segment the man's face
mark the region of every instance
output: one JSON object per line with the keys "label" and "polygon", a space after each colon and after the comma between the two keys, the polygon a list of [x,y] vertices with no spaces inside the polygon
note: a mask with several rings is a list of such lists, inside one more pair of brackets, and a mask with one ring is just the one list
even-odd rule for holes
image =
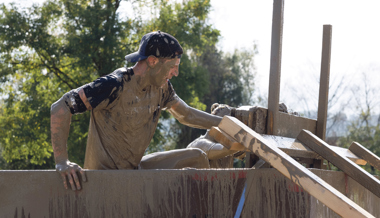
{"label": "man's face", "polygon": [[157,65],[155,66],[156,70],[154,73],[153,84],[151,85],[154,85],[158,87],[160,87],[164,86],[167,82],[169,80],[174,76],[178,76],[179,72],[180,58],[176,58],[172,59],[161,59]]}

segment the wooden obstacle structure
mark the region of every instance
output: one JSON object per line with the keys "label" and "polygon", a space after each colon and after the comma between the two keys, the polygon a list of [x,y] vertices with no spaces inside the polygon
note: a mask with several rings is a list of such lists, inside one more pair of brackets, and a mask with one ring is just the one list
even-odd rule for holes
{"label": "wooden obstacle structure", "polygon": [[[221,143],[225,143],[230,149],[241,150],[248,150],[258,156],[300,187],[306,191],[342,217],[374,217],[344,195],[318,177],[276,146],[277,144],[272,141],[267,140],[261,135],[257,133],[237,119],[233,117],[225,116],[217,128],[212,129],[212,134]],[[330,161],[340,168],[352,178],[365,187],[378,197],[380,197],[380,181],[365,171],[347,158],[341,151],[337,151],[310,132],[303,130],[297,138],[305,147],[307,146],[324,158]],[[246,191],[246,196],[250,193]],[[302,152],[307,150],[298,150]]]}
{"label": "wooden obstacle structure", "polygon": [[[281,173],[342,217],[373,217],[372,215],[307,169],[302,163],[309,167],[318,168],[323,168],[323,159],[329,161],[380,199],[380,181],[357,165],[364,165],[368,162],[378,170],[380,166],[380,158],[354,141],[349,149],[339,148],[335,146],[331,146],[324,142],[326,130],[328,93],[330,68],[332,25],[324,25],[323,30],[321,73],[318,110],[318,119],[314,120],[295,116],[279,112],[279,97],[280,91],[282,35],[284,0],[274,0],[273,12],[271,59],[270,72],[270,80],[268,102],[268,110],[264,109],[252,108],[241,109],[246,119],[235,119],[240,117],[235,111],[232,117],[225,116],[218,127],[213,127],[210,133],[216,140],[230,150],[247,151],[246,164],[250,167],[259,168],[266,162]],[[266,116],[266,124],[264,128],[255,123],[259,116]],[[251,193],[245,191],[245,197]]]}

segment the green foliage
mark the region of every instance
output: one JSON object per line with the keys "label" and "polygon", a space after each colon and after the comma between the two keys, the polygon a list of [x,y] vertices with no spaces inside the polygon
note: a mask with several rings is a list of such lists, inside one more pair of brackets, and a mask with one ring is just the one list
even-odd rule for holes
{"label": "green foliage", "polygon": [[[371,124],[371,118],[372,116],[369,109],[361,112],[358,118],[351,123],[348,128],[349,130],[347,136],[340,138],[338,142],[339,146],[348,148],[354,140],[371,151],[378,156],[380,156],[380,123],[375,124]],[[380,171],[377,170],[373,167],[368,164],[362,168],[366,169],[369,173],[380,175]]]}
{"label": "green foliage", "polygon": [[[78,87],[123,66],[124,55],[132,51],[131,47],[136,47],[133,37],[129,37],[132,24],[131,20],[121,21],[116,12],[121,1],[85,1],[63,0],[58,2],[52,1],[47,1],[40,7],[34,6],[25,11],[20,10],[13,5],[1,7],[2,15],[0,19],[0,45],[1,49],[0,58],[0,77],[2,82],[1,89],[3,100],[0,117],[0,143],[3,161],[6,168],[14,169],[25,168],[54,168],[50,138],[50,105],[61,97],[65,92]],[[83,165],[89,119],[89,113],[74,116],[72,121],[68,146],[69,157],[73,161]]]}
{"label": "green foliage", "polygon": [[[138,32],[142,35],[148,32],[160,30],[169,33],[178,39],[185,52],[182,56],[179,71],[179,77],[172,78],[171,82],[177,94],[186,102],[191,106],[204,111],[206,107],[202,97],[208,92],[209,84],[208,72],[199,61],[199,57],[204,54],[207,55],[207,51],[205,48],[212,46],[214,47],[218,40],[219,32],[206,22],[207,16],[211,8],[210,2],[206,0],[194,0],[192,1],[185,1],[182,3],[176,3],[172,4],[167,1],[145,1],[144,4],[152,5],[152,12],[153,18],[146,21],[141,21],[142,25]],[[175,148],[178,143],[184,135],[179,135],[181,132],[181,125],[172,121],[167,121],[167,125],[159,125],[152,141],[150,147],[147,151],[148,153],[162,150],[169,150]],[[199,131],[192,128],[190,131]],[[186,140],[195,139],[194,137]]]}
{"label": "green foliage", "polygon": [[[254,55],[257,53],[255,45],[251,50],[235,50],[233,54],[225,54],[214,47],[216,46],[207,46],[203,54],[196,60],[207,77],[206,82],[203,86],[207,87],[207,92],[199,100],[205,104],[206,111],[211,112],[210,110],[213,103],[218,103],[227,104],[234,107],[245,105],[250,105],[254,104],[252,96],[255,87],[254,78],[256,73],[253,61],[254,59]],[[176,146],[178,148],[183,148],[196,138],[205,133],[205,130],[194,129],[177,123],[178,125],[174,127],[180,130],[177,135]]]}
{"label": "green foliage", "polygon": [[179,76],[171,80],[172,83],[178,95],[186,102],[192,102],[196,105],[197,100],[194,98],[203,96],[207,91],[207,74],[197,61],[197,57],[201,56],[205,51],[204,47],[213,46],[217,43],[219,35],[219,31],[206,23],[206,19],[211,7],[209,1],[203,0],[183,1],[183,3],[176,3],[172,4],[167,1],[152,1],[154,4],[154,10],[151,14],[157,14],[152,19],[142,22],[142,26],[139,30],[140,37],[148,32],[160,30],[169,33],[178,39],[185,52],[181,59]]}
{"label": "green foliage", "polygon": [[208,102],[207,109],[210,110],[212,103],[221,103],[236,107],[243,105],[253,104],[252,94],[253,94],[255,86],[254,78],[256,73],[253,61],[254,60],[254,56],[257,52],[255,45],[252,49],[235,50],[234,54],[224,54],[212,47],[209,48],[207,54],[203,55],[201,58],[202,65],[206,68],[209,73],[209,78],[210,84],[218,84],[209,88],[208,92],[204,97],[204,102]]}

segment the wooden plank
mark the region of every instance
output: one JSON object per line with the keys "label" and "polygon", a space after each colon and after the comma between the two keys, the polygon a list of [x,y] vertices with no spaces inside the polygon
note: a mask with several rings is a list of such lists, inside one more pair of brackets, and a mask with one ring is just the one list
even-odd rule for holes
{"label": "wooden plank", "polygon": [[352,142],[351,146],[350,144],[349,150],[359,157],[367,161],[368,161],[369,164],[375,168],[380,171],[380,158],[373,153],[369,150],[363,146],[356,142]]}
{"label": "wooden plank", "polygon": [[309,132],[310,131],[303,130],[297,138],[300,141],[337,167],[370,191],[377,196],[380,197],[380,181],[363,169],[354,163],[344,156],[335,151],[325,142],[319,138],[315,135]]}
{"label": "wooden plank", "polygon": [[[306,129],[312,132],[312,133],[316,133],[317,120],[311,119],[304,117],[297,116],[285,113],[279,112],[278,115],[277,131],[273,135],[283,136],[285,137],[296,138],[302,129]],[[256,132],[262,134],[266,134],[267,126],[267,119],[268,109],[266,108],[251,106],[243,106],[233,110],[233,115],[230,116],[235,117]]]}
{"label": "wooden plank", "polygon": [[215,140],[216,141],[224,146],[228,149],[230,150],[243,151],[248,151],[243,145],[239,143],[228,135],[223,133],[218,127],[212,127],[209,132],[209,135],[213,137]]}
{"label": "wooden plank", "polygon": [[[311,158],[318,159],[323,159],[320,155],[313,151],[308,147],[297,139],[284,137],[266,135],[262,135],[264,138],[274,144],[282,150],[289,155],[293,157]],[[366,161],[357,156],[347,149],[335,146],[330,146],[330,148],[342,155],[348,158],[357,164],[362,165],[366,165]]]}
{"label": "wooden plank", "polygon": [[291,180],[335,212],[344,217],[373,217],[373,216],[330,185],[322,180],[317,176],[297,162],[274,145],[268,142],[259,134],[255,132],[235,118],[227,116],[225,116],[222,120],[218,127],[223,131],[257,155],[262,159],[270,164],[285,176]]}
{"label": "wooden plank", "polygon": [[255,131],[261,134],[265,134],[267,129],[266,124],[267,120],[267,116],[268,110],[265,108],[253,106],[243,106],[235,109],[235,117]]}
{"label": "wooden plank", "polygon": [[322,56],[321,65],[320,79],[319,100],[318,107],[317,130],[316,135],[323,140],[325,140],[326,132],[327,115],[328,105],[329,82],[330,74],[331,47],[332,35],[332,25],[324,25],[323,28]]}
{"label": "wooden plank", "polygon": [[362,159],[353,153],[349,150],[348,149],[335,146],[330,146],[331,149],[335,152],[341,155],[346,157],[350,160],[357,164],[362,165],[366,165],[367,163],[367,161],[363,159]]}
{"label": "wooden plank", "polygon": [[[262,135],[262,137],[271,143],[275,145],[290,156],[294,157],[307,158],[317,159],[318,160],[323,159],[319,154],[313,151],[308,147],[304,144],[298,140],[294,138],[283,137],[270,135]],[[362,165],[366,165],[366,161],[357,156],[347,149],[335,146],[329,146],[336,152],[337,152],[346,157],[357,164]]]}
{"label": "wooden plank", "polygon": [[[305,158],[321,160],[322,158],[321,156],[303,144],[299,141],[293,138],[282,137],[270,135],[260,135],[265,139],[272,144],[279,148],[284,152],[290,156],[296,158]],[[232,150],[241,151],[248,151],[243,145],[239,143],[221,130],[217,127],[212,127],[209,132],[209,135],[213,137],[215,141],[217,141],[228,149]],[[366,165],[366,161],[360,158],[347,149],[334,146],[330,146],[333,150],[348,158],[357,164]]]}
{"label": "wooden plank", "polygon": [[277,128],[278,121],[278,117],[280,89],[281,65],[282,47],[283,23],[284,11],[284,0],[274,0],[273,7],[272,28],[271,49],[270,72],[269,84],[268,101],[268,113],[267,130],[267,134],[272,135],[276,132]]}
{"label": "wooden plank", "polygon": [[314,133],[316,132],[317,122],[316,120],[311,119],[303,117],[296,116],[280,112],[278,114],[278,126],[277,130],[274,135],[283,136],[285,137],[296,138],[298,135],[302,130],[302,129],[306,129]]}

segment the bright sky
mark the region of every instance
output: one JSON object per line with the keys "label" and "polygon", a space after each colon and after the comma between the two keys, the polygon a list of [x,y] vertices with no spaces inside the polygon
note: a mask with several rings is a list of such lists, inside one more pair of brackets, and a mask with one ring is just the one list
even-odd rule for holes
{"label": "bright sky", "polygon": [[[369,80],[372,86],[376,86],[380,80],[380,22],[380,0],[365,0],[361,1],[353,0],[285,0],[282,57],[281,92],[280,100],[284,102],[294,110],[317,109],[318,83],[320,71],[322,40],[322,29],[324,24],[332,24],[332,57],[331,62],[330,95],[344,76],[344,84],[351,86],[362,86],[363,72],[367,72]],[[214,24],[217,29],[221,30],[222,39],[219,45],[222,50],[232,52],[236,48],[252,48],[254,40],[257,44],[259,53],[254,59],[258,74],[256,84],[259,84],[259,94],[267,97],[269,78],[270,48],[273,1],[253,0],[224,0],[211,0],[213,9],[210,15],[210,23]],[[17,2],[24,6],[36,2],[43,2],[43,0],[18,0]],[[346,90],[344,101],[352,100],[352,94],[351,90]],[[303,95],[311,98],[307,101],[300,101],[299,97]],[[13,0],[0,0],[0,3],[7,3]],[[122,10],[129,11],[124,5]]]}
{"label": "bright sky", "polygon": [[[318,83],[320,69],[322,42],[322,30],[324,24],[332,24],[332,52],[330,77],[331,93],[344,76],[344,82],[354,86],[362,84],[362,72],[369,72],[370,81],[380,81],[380,23],[380,1],[376,0],[351,1],[347,0],[316,0],[312,1],[300,0],[285,0],[284,13],[281,84],[281,100],[285,102],[295,110],[302,110],[306,106],[293,97],[298,94],[291,90],[303,91],[309,95],[315,95],[313,102],[308,103],[312,109],[317,109]],[[270,49],[273,1],[251,0],[234,0],[233,2],[226,0],[212,0],[214,10],[211,14],[211,21],[221,32],[223,39],[220,45],[224,50],[232,52],[236,48],[251,47],[254,40],[258,45],[259,54],[255,59],[255,63],[258,69],[258,78],[261,93],[267,97],[269,78]],[[310,81],[315,84],[306,86]]]}

